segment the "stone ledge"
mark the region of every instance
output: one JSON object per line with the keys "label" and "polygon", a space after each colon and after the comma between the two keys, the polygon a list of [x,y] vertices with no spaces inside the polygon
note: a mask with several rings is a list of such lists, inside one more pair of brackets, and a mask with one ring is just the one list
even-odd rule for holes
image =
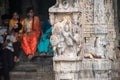
{"label": "stone ledge", "polygon": [[56,61],[67,61],[65,62],[74,61],[82,61],[82,58],[80,57],[66,57],[60,56],[58,57],[53,57],[53,60]]}
{"label": "stone ledge", "polygon": [[106,59],[94,59],[96,60],[89,59],[85,59],[81,61],[80,62],[80,58],[69,58],[63,59],[59,58],[61,59],[57,58],[58,59],[52,59],[56,61],[54,61],[54,65],[57,65],[55,66],[54,67],[54,71],[58,72],[62,72],[60,71],[64,72],[68,71],[66,72],[74,72],[79,71],[77,72],[81,71],[85,71],[87,70],[90,71],[88,70],[100,72],[101,70],[101,72],[104,71],[110,71],[112,69],[111,66],[111,61]]}
{"label": "stone ledge", "polygon": [[76,10],[76,8],[67,10],[65,9],[52,8],[51,9],[50,7],[49,12],[54,13],[71,13],[76,12],[80,12],[80,9],[77,8]]}
{"label": "stone ledge", "polygon": [[81,80],[111,80],[111,78],[85,78],[83,79],[78,79]]}

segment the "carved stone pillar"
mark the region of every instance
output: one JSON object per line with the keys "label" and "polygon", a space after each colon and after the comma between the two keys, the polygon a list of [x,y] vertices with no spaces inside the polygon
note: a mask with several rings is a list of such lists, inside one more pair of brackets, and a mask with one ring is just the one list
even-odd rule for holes
{"label": "carved stone pillar", "polygon": [[52,7],[49,9],[50,15],[50,21],[52,25],[52,30],[51,43],[54,48],[54,55],[53,60],[54,62],[55,80],[112,80],[112,74],[111,76],[112,70],[112,63],[116,58],[115,49],[114,51],[115,45],[116,34],[114,22],[114,17],[113,0],[57,0],[56,4]]}
{"label": "carved stone pillar", "polygon": [[81,50],[82,33],[81,16],[81,10],[79,2],[81,1],[77,0],[57,0],[57,2],[54,6],[49,9],[50,15],[50,19],[52,26],[53,24],[52,33],[53,33],[51,37],[51,42],[53,46],[55,51],[54,54],[54,59],[53,57],[54,62],[55,80],[78,80],[79,76],[79,73],[80,69],[79,64],[81,60],[80,55],[79,57]]}

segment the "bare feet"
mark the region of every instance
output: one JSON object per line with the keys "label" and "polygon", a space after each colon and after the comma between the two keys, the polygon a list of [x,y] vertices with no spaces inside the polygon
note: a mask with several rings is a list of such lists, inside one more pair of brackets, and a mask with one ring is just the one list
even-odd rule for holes
{"label": "bare feet", "polygon": [[46,54],[45,53],[41,53],[40,56],[46,56]]}
{"label": "bare feet", "polygon": [[15,55],[14,59],[14,63],[15,61],[16,63],[20,61]]}
{"label": "bare feet", "polygon": [[30,60],[34,57],[31,53],[29,56],[28,54],[28,59],[30,59]]}

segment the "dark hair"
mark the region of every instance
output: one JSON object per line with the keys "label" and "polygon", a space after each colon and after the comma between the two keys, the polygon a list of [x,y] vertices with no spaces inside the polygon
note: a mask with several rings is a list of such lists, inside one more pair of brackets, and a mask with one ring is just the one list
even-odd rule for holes
{"label": "dark hair", "polygon": [[15,32],[19,32],[22,28],[22,24],[21,23],[17,23],[18,27],[17,28],[13,28],[14,33]]}
{"label": "dark hair", "polygon": [[12,12],[12,16],[14,13],[20,14],[16,11]]}
{"label": "dark hair", "polygon": [[34,8],[32,7],[28,7],[26,11],[26,13],[29,13],[31,9],[32,10],[34,11]]}
{"label": "dark hair", "polygon": [[1,20],[10,19],[10,16],[8,14],[4,14],[1,16]]}
{"label": "dark hair", "polygon": [[19,15],[19,12],[15,10],[11,12],[11,18],[15,12],[16,13]]}

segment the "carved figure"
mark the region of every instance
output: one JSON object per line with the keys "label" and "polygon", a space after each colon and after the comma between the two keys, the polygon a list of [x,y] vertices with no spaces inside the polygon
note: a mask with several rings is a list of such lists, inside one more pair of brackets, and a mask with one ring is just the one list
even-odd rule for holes
{"label": "carved figure", "polygon": [[69,46],[73,46],[73,37],[70,31],[70,28],[67,22],[66,24],[63,31],[62,32],[63,37],[64,36],[66,44]]}
{"label": "carved figure", "polygon": [[52,31],[53,34],[62,34],[60,33],[64,30],[64,26],[66,26],[67,25],[71,27],[72,23],[71,22],[71,18],[69,16],[65,16],[65,18],[64,16],[62,20],[58,20],[57,24],[56,22],[55,24]]}
{"label": "carved figure", "polygon": [[101,58],[105,58],[105,55],[106,47],[108,43],[104,35],[100,35],[102,36],[98,36],[96,39],[96,54],[99,56],[101,56]]}

